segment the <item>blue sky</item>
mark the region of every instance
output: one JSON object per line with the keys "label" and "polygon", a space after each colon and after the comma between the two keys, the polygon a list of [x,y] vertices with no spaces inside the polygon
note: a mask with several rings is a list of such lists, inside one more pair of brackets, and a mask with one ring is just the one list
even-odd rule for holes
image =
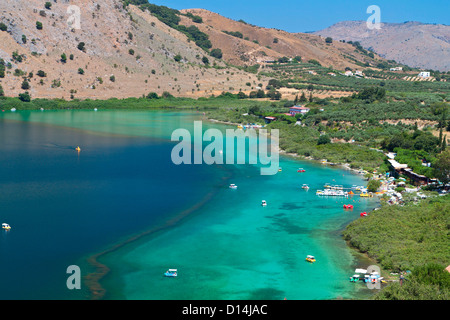
{"label": "blue sky", "polygon": [[365,12],[370,5],[378,5],[381,10],[381,22],[394,22],[417,21],[427,23],[450,24],[450,0],[361,0],[284,0],[280,1],[256,0],[229,0],[225,1],[215,0],[192,0],[188,1],[178,0],[149,0],[150,3],[161,5],[176,9],[201,8],[209,10],[235,20],[241,19],[249,23],[263,27],[276,28],[291,32],[303,32],[320,30],[340,21],[351,20],[361,20],[366,21],[370,15]]}

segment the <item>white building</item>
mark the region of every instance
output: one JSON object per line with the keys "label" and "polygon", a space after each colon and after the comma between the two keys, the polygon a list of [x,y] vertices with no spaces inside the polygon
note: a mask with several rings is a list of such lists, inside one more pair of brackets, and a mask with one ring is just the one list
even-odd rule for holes
{"label": "white building", "polygon": [[390,71],[401,71],[404,69],[401,67],[397,67],[393,68],[390,68]]}
{"label": "white building", "polygon": [[420,72],[418,76],[419,77],[423,78],[427,78],[430,77],[430,72]]}

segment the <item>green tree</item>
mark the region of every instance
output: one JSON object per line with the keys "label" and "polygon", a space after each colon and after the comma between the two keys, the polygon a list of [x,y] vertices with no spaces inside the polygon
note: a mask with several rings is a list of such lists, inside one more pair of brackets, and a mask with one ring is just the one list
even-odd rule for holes
{"label": "green tree", "polygon": [[238,99],[245,99],[249,97],[245,94],[245,93],[241,91],[241,93],[240,91],[237,95]]}
{"label": "green tree", "polygon": [[78,74],[83,75],[84,75],[85,71],[84,73],[84,70],[81,68],[78,69]]}
{"label": "green tree", "polygon": [[0,31],[7,31],[7,27],[6,24],[5,24],[2,22],[0,22]]}
{"label": "green tree", "polygon": [[218,48],[211,50],[210,54],[211,56],[216,58],[218,59],[222,59],[223,55],[222,50]]}
{"label": "green tree", "polygon": [[52,4],[53,3],[47,2],[46,1],[45,5],[44,5],[47,10],[51,10]]}
{"label": "green tree", "polygon": [[65,53],[64,52],[61,56],[61,61],[62,63],[66,63],[67,61],[67,57]]}
{"label": "green tree", "polygon": [[20,93],[19,95],[19,99],[24,102],[31,102],[31,97],[28,92],[24,92],[26,93]]}
{"label": "green tree", "polygon": [[447,184],[450,180],[450,149],[447,149],[439,155],[438,154],[437,159],[434,165],[435,175],[442,183]]}
{"label": "green tree", "polygon": [[327,37],[325,40],[326,43],[331,44],[333,41],[334,40],[330,37]]}
{"label": "green tree", "polygon": [[81,51],[85,52],[86,48],[85,49],[85,44],[84,42],[80,42],[77,46],[77,48]]}
{"label": "green tree", "polygon": [[319,145],[323,145],[331,143],[331,140],[329,136],[327,135],[321,135],[318,140],[317,144]]}
{"label": "green tree", "polygon": [[182,60],[182,56],[178,54],[178,55],[175,56],[174,59],[176,62],[180,62]]}
{"label": "green tree", "polygon": [[370,192],[377,192],[381,185],[381,182],[378,180],[371,179],[368,184],[367,189]]}
{"label": "green tree", "polygon": [[302,94],[299,100],[299,102],[307,102],[307,99],[304,92],[302,92]]}
{"label": "green tree", "polygon": [[4,97],[5,95],[3,88],[0,83],[0,97]]}
{"label": "green tree", "polygon": [[41,30],[43,29],[43,25],[40,21],[36,21],[36,29]]}
{"label": "green tree", "polygon": [[145,97],[150,100],[155,99],[159,99],[159,98],[158,94],[154,92],[151,92]]}
{"label": "green tree", "polygon": [[30,85],[28,81],[26,79],[22,82],[21,87],[23,90],[28,90],[30,89]]}
{"label": "green tree", "polygon": [[205,65],[208,65],[209,63],[209,59],[205,56],[203,56],[202,61]]}

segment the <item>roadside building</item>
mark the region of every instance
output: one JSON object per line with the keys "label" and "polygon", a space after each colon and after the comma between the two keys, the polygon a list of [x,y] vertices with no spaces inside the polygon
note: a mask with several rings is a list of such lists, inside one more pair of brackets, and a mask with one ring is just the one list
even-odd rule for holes
{"label": "roadside building", "polygon": [[309,112],[310,110],[311,109],[301,106],[293,106],[295,107],[291,107],[289,113],[294,116],[297,114],[305,114]]}

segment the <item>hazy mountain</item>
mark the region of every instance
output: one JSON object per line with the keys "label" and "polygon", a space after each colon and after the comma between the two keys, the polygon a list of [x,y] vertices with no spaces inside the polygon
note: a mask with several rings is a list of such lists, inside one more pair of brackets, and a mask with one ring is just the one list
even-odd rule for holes
{"label": "hazy mountain", "polygon": [[433,24],[426,24],[418,22],[392,23],[382,23],[380,30],[375,29],[371,30],[368,28],[365,21],[344,21],[336,24],[326,29],[314,33],[326,37],[331,37],[335,40],[359,41],[364,48],[371,48],[383,57],[389,60],[395,60],[400,63],[419,68],[446,71],[450,71],[450,26]]}

